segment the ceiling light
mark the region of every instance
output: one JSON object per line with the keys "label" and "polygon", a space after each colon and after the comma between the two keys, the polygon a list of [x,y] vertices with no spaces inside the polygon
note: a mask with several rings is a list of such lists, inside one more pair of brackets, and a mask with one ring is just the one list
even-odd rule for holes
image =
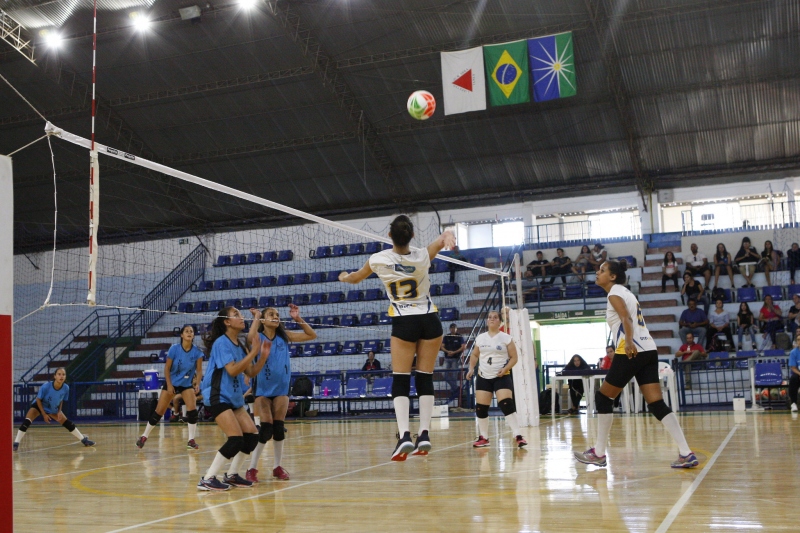
{"label": "ceiling light", "polygon": [[150,25],[150,21],[148,17],[145,13],[134,11],[129,14],[129,15],[133,22],[133,26],[140,31],[144,31],[148,29]]}
{"label": "ceiling light", "polygon": [[43,39],[44,43],[51,48],[57,48],[61,45],[62,40],[60,35],[54,31],[50,30],[42,30],[38,33]]}
{"label": "ceiling light", "polygon": [[257,0],[239,0],[239,2],[240,6],[246,9],[248,9],[253,8],[256,4]]}
{"label": "ceiling light", "polygon": [[201,11],[198,5],[189,6],[189,7],[178,9],[179,13],[182,20],[193,20],[201,17]]}

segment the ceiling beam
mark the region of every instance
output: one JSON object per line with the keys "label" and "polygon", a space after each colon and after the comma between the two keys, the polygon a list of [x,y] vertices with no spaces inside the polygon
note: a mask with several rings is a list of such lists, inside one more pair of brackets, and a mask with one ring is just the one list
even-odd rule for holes
{"label": "ceiling beam", "polygon": [[32,39],[27,29],[15,20],[12,16],[2,9],[0,9],[0,40],[4,41],[29,61],[35,64],[34,47],[32,43]]}

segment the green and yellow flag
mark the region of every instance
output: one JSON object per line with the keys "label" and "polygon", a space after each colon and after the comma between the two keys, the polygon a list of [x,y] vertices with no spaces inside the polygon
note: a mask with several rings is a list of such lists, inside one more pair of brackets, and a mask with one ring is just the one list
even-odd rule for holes
{"label": "green and yellow flag", "polygon": [[530,81],[527,42],[524,40],[496,45],[484,46],[484,61],[489,90],[489,101],[492,106],[506,105],[530,102]]}

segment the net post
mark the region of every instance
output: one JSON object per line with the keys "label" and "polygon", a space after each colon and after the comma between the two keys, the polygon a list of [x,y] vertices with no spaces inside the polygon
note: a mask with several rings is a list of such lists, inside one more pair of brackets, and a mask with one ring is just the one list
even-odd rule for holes
{"label": "net post", "polygon": [[517,253],[514,257],[515,282],[516,296],[517,308],[520,309],[524,307],[524,302],[522,294],[521,279],[521,263],[519,254]]}
{"label": "net post", "polygon": [[520,425],[524,427],[537,427],[540,422],[538,395],[537,373],[536,362],[531,333],[530,320],[527,308],[509,310],[510,333],[518,350],[518,360],[513,370],[514,395],[517,407],[517,414]]}
{"label": "net post", "polygon": [[[13,342],[12,338],[14,273],[13,257],[13,170],[11,157],[0,156],[0,228],[4,228],[0,233],[0,425],[10,429],[13,425]],[[0,444],[0,477],[6,481],[0,491],[0,510],[6,517],[8,531],[13,530],[13,485],[12,440],[6,437]]]}
{"label": "net post", "polygon": [[97,233],[99,225],[99,169],[98,152],[93,149],[90,153],[90,198],[89,209],[90,213],[89,230],[89,255],[87,304],[91,306],[96,305],[96,293],[97,277],[96,273],[98,250],[97,237]]}

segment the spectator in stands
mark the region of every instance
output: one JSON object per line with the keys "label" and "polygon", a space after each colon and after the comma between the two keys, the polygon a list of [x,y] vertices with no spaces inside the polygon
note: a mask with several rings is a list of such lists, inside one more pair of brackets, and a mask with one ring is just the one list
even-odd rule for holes
{"label": "spectator in stands", "polygon": [[772,349],[776,349],[776,333],[783,330],[782,313],[781,309],[773,303],[772,296],[768,295],[764,297],[764,304],[760,310],[759,319],[761,323],[761,330],[764,337],[762,344],[762,351],[768,345],[767,338],[771,341]]}
{"label": "spectator in stands", "polygon": [[756,349],[754,316],[746,302],[741,302],[738,314],[737,313],[738,339],[738,350],[742,350],[743,334],[748,333],[750,334],[753,349]]}
{"label": "spectator in stands", "polygon": [[382,370],[380,361],[375,358],[375,351],[370,350],[366,361],[362,367],[362,371],[367,371]]}
{"label": "spectator in stands", "polygon": [[792,296],[793,304],[790,308],[788,312],[788,327],[792,338],[795,338],[797,333],[798,325],[800,322],[800,295],[794,294]]}
{"label": "spectator in stands", "polygon": [[755,248],[751,244],[749,237],[744,237],[739,250],[734,258],[734,262],[739,268],[739,272],[745,279],[745,283],[744,287],[753,287],[752,278],[756,270],[755,266],[761,262],[761,256]]}
{"label": "spectator in stands", "polygon": [[717,287],[721,269],[722,271],[724,268],[727,272],[731,282],[731,289],[735,288],[732,266],[733,262],[730,254],[723,243],[718,243],[716,252],[714,257],[715,273],[715,287]]}
{"label": "spectator in stands", "polygon": [[563,284],[566,285],[566,275],[571,272],[571,259],[567,256],[564,255],[564,250],[561,248],[557,248],[557,255],[551,262],[551,272],[552,276],[547,284],[551,285],[554,283],[556,276],[560,276]]}
{"label": "spectator in stands", "polygon": [[791,412],[798,412],[798,390],[800,390],[800,335],[796,339],[796,346],[790,353],[788,365],[789,365],[790,376],[789,385],[789,395],[791,403]]}
{"label": "spectator in stands", "polygon": [[690,248],[692,252],[683,259],[686,265],[685,273],[689,273],[693,277],[700,275],[704,276],[706,286],[709,285],[711,274],[711,268],[705,254],[698,252],[698,244],[692,243]]}
{"label": "spectator in stands", "polygon": [[544,259],[542,251],[536,251],[536,259],[528,263],[526,270],[523,274],[524,279],[532,280],[536,278],[540,278],[543,280],[547,272],[547,268],[550,264],[550,262]]}
{"label": "spectator in stands", "polygon": [[458,378],[458,372],[461,368],[461,356],[466,347],[463,337],[458,333],[457,324],[452,323],[448,333],[444,337],[442,343],[441,350],[444,354],[444,362],[445,378],[451,389],[455,391],[461,382]]}
{"label": "spectator in stands", "polygon": [[[582,378],[568,380],[569,391],[572,407],[568,410],[569,414],[578,414],[579,410],[580,402],[585,392]],[[575,354],[563,369],[564,371],[577,370],[589,370],[590,368],[588,364],[580,355]]]}
{"label": "spectator in stands", "polygon": [[598,363],[598,369],[602,370],[606,370],[610,369],[615,353],[615,347],[612,345],[606,347],[606,356],[600,359]]}
{"label": "spectator in stands", "polygon": [[690,273],[684,273],[683,280],[684,278],[684,284],[681,289],[682,301],[685,299],[694,299],[699,302],[702,302],[704,306],[704,312],[707,313],[710,305],[709,299],[702,285],[694,279]]}
{"label": "spectator in stands", "polygon": [[682,312],[679,322],[680,328],[679,335],[686,344],[687,335],[692,332],[693,339],[697,339],[700,345],[705,345],[706,327],[708,324],[708,319],[705,312],[697,308],[697,303],[695,299],[690,298],[688,301],[688,308]]}
{"label": "spectator in stands", "polygon": [[[464,269],[465,268],[461,266],[453,263],[448,263],[448,269],[450,273],[449,278],[449,283],[454,283],[456,278],[456,271]],[[468,258],[462,254],[457,246],[453,246],[451,256],[455,259],[465,262],[469,263]]]}
{"label": "spectator in stands", "polygon": [[728,312],[724,308],[723,300],[717,299],[715,303],[715,309],[708,315],[709,321],[709,325],[708,332],[712,342],[715,335],[721,334],[725,336],[732,348],[733,344],[733,339],[731,334],[730,321],[730,317]]}
{"label": "spectator in stands", "polygon": [[771,286],[772,284],[770,277],[770,273],[775,271],[780,263],[780,259],[782,255],[782,252],[774,250],[772,241],[766,240],[764,245],[764,249],[761,253],[761,256],[759,264],[759,268],[764,270],[767,286]]}
{"label": "spectator in stands", "polygon": [[665,253],[662,268],[662,280],[661,278],[662,287],[661,292],[666,293],[666,282],[671,279],[673,282],[676,290],[678,290],[678,278],[679,274],[675,257],[673,252],[669,251]]}
{"label": "spectator in stands", "polygon": [[590,261],[592,258],[592,253],[587,245],[583,245],[572,267],[572,271],[583,283],[585,280],[585,274],[587,270],[591,271],[592,269]]}
{"label": "spectator in stands", "polygon": [[790,270],[790,283],[795,285],[795,273],[800,267],[800,245],[797,243],[792,243],[791,248],[787,253],[788,261],[788,266]]}
{"label": "spectator in stands", "polygon": [[600,267],[607,259],[607,252],[603,250],[604,246],[600,243],[596,243],[591,251],[592,256],[589,262],[592,268],[592,270],[597,271]]}
{"label": "spectator in stands", "polygon": [[683,361],[692,361],[700,359],[706,359],[708,355],[702,343],[696,343],[693,333],[687,333],[685,342],[676,353],[676,357]]}

